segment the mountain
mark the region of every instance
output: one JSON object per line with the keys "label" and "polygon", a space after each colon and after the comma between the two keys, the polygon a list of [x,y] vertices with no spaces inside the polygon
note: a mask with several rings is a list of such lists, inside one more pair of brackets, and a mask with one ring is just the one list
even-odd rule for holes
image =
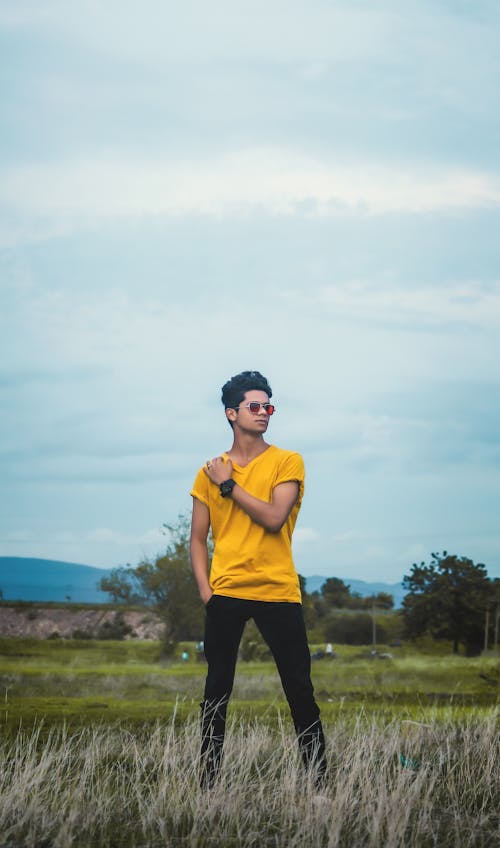
{"label": "mountain", "polygon": [[[340,578],[349,586],[352,592],[357,592],[363,597],[367,597],[380,592],[385,592],[393,596],[395,607],[400,607],[403,599],[406,593],[401,583],[390,584],[376,581],[370,582],[349,578]],[[326,576],[316,575],[306,577],[306,588],[307,592],[311,593],[315,591],[319,591],[324,582],[328,579]]]}
{"label": "mountain", "polygon": [[[5,600],[44,601],[65,601],[69,599],[75,603],[103,603],[109,600],[108,595],[98,590],[97,585],[101,578],[110,574],[111,569],[103,569],[92,566],[52,560],[17,557],[0,557],[0,589]],[[401,583],[367,582],[349,578],[342,578],[353,592],[357,592],[364,597],[381,592],[386,592],[393,595],[396,607],[400,606],[405,593]],[[309,593],[318,590],[328,578],[320,574],[306,577],[306,588]]]}
{"label": "mountain", "polygon": [[97,589],[98,580],[110,574],[111,569],[101,569],[92,566],[44,559],[17,557],[0,557],[0,587],[4,600],[45,601],[65,601],[69,599],[75,603],[103,603],[109,600],[107,595]]}

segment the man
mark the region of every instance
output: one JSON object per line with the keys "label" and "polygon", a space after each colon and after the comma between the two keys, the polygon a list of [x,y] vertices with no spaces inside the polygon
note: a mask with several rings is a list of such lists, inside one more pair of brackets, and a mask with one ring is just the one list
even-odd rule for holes
{"label": "man", "polygon": [[[310,677],[310,656],[302,613],[300,587],[291,552],[291,539],[303,495],[304,467],[301,455],[269,445],[264,439],[274,407],[270,402],[272,391],[265,377],[256,371],[246,371],[233,377],[222,387],[222,399],[227,419],[233,431],[233,444],[227,452],[210,460],[199,470],[192,489],[193,507],[190,550],[193,570],[206,612],[204,645],[208,668],[202,710],[201,786],[212,787],[219,773],[225,730],[227,704],[232,690],[239,645],[246,621],[253,618],[275,660],[294,723],[304,764],[320,785],[326,768],[324,735]],[[209,576],[207,538],[211,527],[214,540],[214,552]]]}

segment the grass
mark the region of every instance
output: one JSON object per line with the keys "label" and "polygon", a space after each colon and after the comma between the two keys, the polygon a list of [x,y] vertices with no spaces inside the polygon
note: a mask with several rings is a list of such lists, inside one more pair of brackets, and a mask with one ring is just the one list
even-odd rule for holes
{"label": "grass", "polygon": [[323,797],[318,800],[300,766],[293,731],[276,670],[271,662],[239,663],[230,713],[222,783],[207,796],[198,787],[196,769],[199,739],[198,714],[205,668],[189,644],[190,661],[161,661],[159,643],[4,639],[0,641],[0,848],[141,848],[185,844],[191,846],[350,846],[414,846],[448,848],[495,846],[500,842],[499,733],[500,660],[496,659],[422,655],[402,650],[386,661],[370,657],[369,649],[340,648],[337,660],[313,662],[313,678],[326,732],[330,770]]}
{"label": "grass", "polygon": [[[2,639],[0,643],[0,726],[13,733],[21,722],[27,727],[46,715],[52,721],[69,721],[73,724],[92,724],[96,721],[128,720],[133,723],[166,719],[176,711],[184,717],[196,713],[203,688],[205,664],[196,661],[193,645],[182,645],[190,651],[191,660],[184,664],[179,660],[161,661],[159,643],[17,639]],[[430,712],[435,720],[441,711],[448,720],[450,708],[457,714],[470,708],[486,710],[499,704],[500,661],[496,659],[412,655],[400,653],[391,660],[369,659],[369,652],[347,647],[339,650],[338,660],[313,662],[313,677],[317,698],[325,719],[351,718],[376,712],[387,717],[408,718],[425,721]],[[278,675],[272,662],[239,662],[231,709],[241,716],[274,716],[286,709]]]}
{"label": "grass", "polygon": [[[326,787],[319,798],[298,763],[295,740],[284,722],[273,728],[260,721],[230,721],[221,783],[208,794],[198,788],[196,769],[198,741],[198,723],[191,719],[178,724],[174,718],[141,732],[110,724],[70,731],[62,725],[42,734],[42,724],[3,743],[0,751],[4,765],[0,777],[0,846],[103,848],[188,845],[197,846],[319,846],[440,846],[494,846],[500,837],[498,771],[499,745],[496,719],[493,713],[479,721],[472,717],[460,727],[446,723],[431,728],[413,725],[411,735],[401,722],[360,722],[354,727],[340,721],[326,728],[330,768]],[[413,768],[401,767],[402,752],[413,762]]]}

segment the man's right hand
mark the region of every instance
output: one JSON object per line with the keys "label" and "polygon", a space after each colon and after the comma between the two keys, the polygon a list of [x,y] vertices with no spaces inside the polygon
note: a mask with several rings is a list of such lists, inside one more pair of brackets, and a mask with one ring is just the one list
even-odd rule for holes
{"label": "man's right hand", "polygon": [[200,591],[200,596],[203,603],[206,606],[208,603],[213,594],[212,590],[208,585],[207,589]]}

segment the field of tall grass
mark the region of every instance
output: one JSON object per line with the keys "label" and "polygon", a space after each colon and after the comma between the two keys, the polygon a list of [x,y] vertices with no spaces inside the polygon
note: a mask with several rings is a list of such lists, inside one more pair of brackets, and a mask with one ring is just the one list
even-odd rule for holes
{"label": "field of tall grass", "polygon": [[212,791],[199,790],[196,771],[198,728],[194,718],[179,725],[172,719],[135,733],[116,724],[87,727],[69,732],[62,724],[41,735],[39,726],[3,743],[1,750],[3,765],[0,775],[0,845],[9,846],[95,848],[99,846],[230,846],[369,846],[391,848],[398,846],[497,846],[500,841],[498,768],[500,752],[495,714],[461,723],[445,722],[428,727],[397,722],[360,721],[355,727],[340,720],[327,728],[330,771],[325,789],[319,796],[300,768],[294,738],[286,722],[272,728],[261,721],[232,720],[229,727],[222,781]]}
{"label": "field of tall grass", "polygon": [[140,848],[170,846],[336,846],[479,848],[500,845],[499,659],[417,655],[404,650],[392,659],[370,658],[369,650],[340,649],[337,660],[313,663],[313,678],[324,722],[329,760],[328,780],[320,795],[302,769],[291,724],[273,663],[240,663],[231,708],[221,782],[211,791],[200,790],[197,779],[198,711],[205,668],[189,645],[191,660],[162,662],[156,643],[99,643],[0,639],[0,848]]}

